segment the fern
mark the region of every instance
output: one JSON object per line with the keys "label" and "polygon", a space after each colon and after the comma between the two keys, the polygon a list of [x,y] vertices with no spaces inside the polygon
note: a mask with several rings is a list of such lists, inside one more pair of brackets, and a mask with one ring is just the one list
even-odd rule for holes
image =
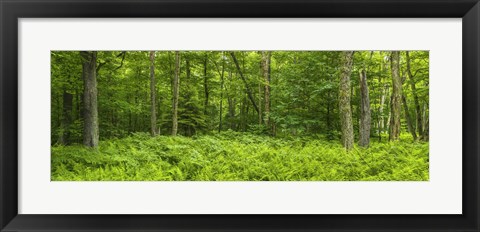
{"label": "fern", "polygon": [[264,135],[226,131],[218,134],[189,137],[174,137],[162,136],[152,137],[146,133],[136,133],[127,138],[102,141],[96,151],[80,146],[53,146],[51,150],[51,179],[55,181],[181,181],[185,180],[196,181],[424,181],[429,179],[429,150],[428,143],[414,142],[404,134],[400,142],[372,142],[369,148],[357,147],[349,153],[337,142],[315,137],[274,138]]}

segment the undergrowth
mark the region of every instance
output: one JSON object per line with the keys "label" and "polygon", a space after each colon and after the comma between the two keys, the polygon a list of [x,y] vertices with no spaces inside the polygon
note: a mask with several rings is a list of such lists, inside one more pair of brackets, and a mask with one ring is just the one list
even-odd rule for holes
{"label": "undergrowth", "polygon": [[306,137],[302,138],[277,138],[227,131],[219,134],[198,136],[199,137],[165,136],[150,137],[147,133],[138,133],[126,138],[101,141],[98,149],[86,148],[80,145],[68,146],[52,146],[51,179],[55,181],[180,181],[184,180],[197,181],[361,181],[424,181],[429,179],[429,143],[414,142],[407,137],[398,142],[380,142],[372,141],[369,148],[356,147],[347,153],[340,143],[319,138]]}

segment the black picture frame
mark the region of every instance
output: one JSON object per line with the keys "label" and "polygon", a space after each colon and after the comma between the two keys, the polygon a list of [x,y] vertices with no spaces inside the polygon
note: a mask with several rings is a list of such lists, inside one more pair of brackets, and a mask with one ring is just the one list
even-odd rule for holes
{"label": "black picture frame", "polygon": [[[7,231],[480,231],[479,208],[479,121],[479,80],[480,6],[477,0],[226,0],[121,0],[117,1],[99,0],[0,0],[0,14],[1,18],[0,33],[0,90],[0,231]],[[421,18],[462,18],[463,74],[462,80],[463,90],[463,162],[463,196],[462,200],[463,214],[459,215],[30,215],[18,214],[18,93],[18,18],[58,18],[60,17],[70,18],[175,17],[275,17],[316,17]]]}

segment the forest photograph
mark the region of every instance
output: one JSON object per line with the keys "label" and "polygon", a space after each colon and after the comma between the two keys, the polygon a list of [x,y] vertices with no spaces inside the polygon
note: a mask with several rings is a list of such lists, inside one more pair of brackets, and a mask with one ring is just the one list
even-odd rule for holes
{"label": "forest photograph", "polygon": [[429,51],[122,51],[51,51],[51,181],[429,181]]}

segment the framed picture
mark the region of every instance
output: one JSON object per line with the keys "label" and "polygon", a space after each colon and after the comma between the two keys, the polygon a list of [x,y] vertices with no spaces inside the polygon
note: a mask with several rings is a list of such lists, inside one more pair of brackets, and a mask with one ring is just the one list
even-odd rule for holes
{"label": "framed picture", "polygon": [[127,0],[123,1],[21,1],[0,0],[1,77],[0,229],[7,231],[292,231],[479,231],[479,159],[478,155],[479,46],[480,6],[476,0],[456,1],[431,0],[406,2],[402,1],[202,1]]}

